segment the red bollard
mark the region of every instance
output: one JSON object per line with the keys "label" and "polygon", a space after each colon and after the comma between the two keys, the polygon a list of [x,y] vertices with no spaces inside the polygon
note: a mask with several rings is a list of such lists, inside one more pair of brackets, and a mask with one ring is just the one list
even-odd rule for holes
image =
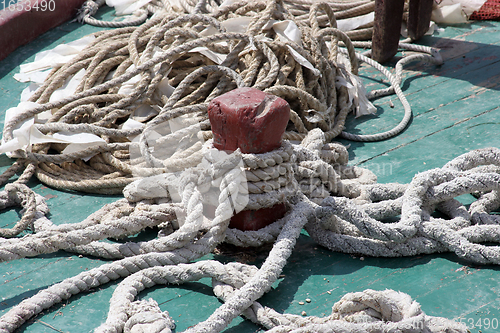
{"label": "red bollard", "polygon": [[[236,89],[213,99],[208,106],[208,114],[214,138],[213,143],[215,148],[231,152],[239,148],[244,153],[265,153],[281,147],[282,138],[289,120],[290,108],[287,102],[283,99],[263,92],[257,89],[244,87]],[[285,204],[278,204],[272,207],[256,210],[243,210],[232,217],[229,227],[244,230],[257,230],[270,224],[284,216],[286,209]]]}

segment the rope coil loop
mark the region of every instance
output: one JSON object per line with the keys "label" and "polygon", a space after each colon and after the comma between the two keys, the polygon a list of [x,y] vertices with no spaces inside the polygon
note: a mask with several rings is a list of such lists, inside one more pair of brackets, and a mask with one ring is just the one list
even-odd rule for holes
{"label": "rope coil loop", "polygon": [[[412,332],[412,326],[427,332],[467,332],[462,324],[425,315],[411,296],[393,291],[366,291],[345,295],[334,305],[331,315],[322,318],[279,313],[256,302],[277,280],[303,228],[314,241],[330,250],[365,255],[391,257],[450,251],[473,263],[500,264],[500,247],[483,245],[484,241],[500,242],[499,218],[490,212],[500,208],[500,151],[494,148],[474,151],[458,157],[441,168],[417,174],[409,184],[377,184],[375,175],[367,169],[348,166],[348,148],[330,141],[339,135],[361,141],[386,139],[403,131],[411,117],[411,109],[400,88],[402,66],[414,59],[442,63],[435,50],[400,44],[404,47],[430,54],[408,57],[397,65],[395,75],[382,68],[393,88],[371,92],[371,98],[395,92],[406,110],[401,124],[384,133],[358,136],[343,132],[347,115],[360,106],[346,88],[356,80],[359,60],[380,68],[369,58],[355,53],[353,38],[372,33],[370,23],[346,34],[336,27],[340,19],[373,11],[374,1],[323,3],[307,1],[242,1],[222,6],[216,1],[180,0],[177,7],[165,0],[152,0],[142,11],[156,13],[138,27],[124,27],[95,34],[95,39],[69,62],[51,71],[39,89],[30,98],[31,105],[4,123],[4,142],[15,140],[14,130],[27,120],[33,120],[33,129],[48,137],[62,133],[91,135],[98,142],[79,150],[67,142],[45,142],[16,150],[19,160],[1,176],[2,184],[24,169],[17,183],[8,184],[0,196],[0,209],[19,203],[27,209],[15,228],[0,230],[0,261],[13,260],[61,250],[115,260],[57,283],[13,307],[0,318],[0,332],[13,332],[29,318],[74,295],[122,278],[111,300],[110,313],[98,332],[170,332],[174,326],[172,318],[152,300],[134,300],[139,292],[156,284],[180,283],[211,276],[215,295],[224,302],[209,318],[186,332],[220,332],[240,313],[272,332]],[[286,99],[292,110],[281,148],[262,154],[224,153],[213,148],[206,106],[214,98],[237,87],[254,87]],[[34,174],[41,181],[55,188],[100,193],[123,193],[125,198],[103,207],[79,223],[55,225],[44,215],[48,210],[41,199],[24,184]],[[272,249],[260,268],[246,264],[198,260],[223,242],[246,247],[273,243]],[[228,229],[231,216],[243,209],[255,210],[285,202],[288,209],[286,216],[266,227],[252,232]],[[142,242],[110,243],[104,239],[132,236],[148,228],[159,228],[158,238]],[[73,94],[60,99],[50,98],[76,76],[82,78]],[[89,23],[103,1],[87,1],[81,16]],[[454,198],[466,193],[476,193],[480,198],[467,209]],[[21,237],[14,237],[28,227],[38,232]],[[47,111],[50,119],[42,124],[34,121]],[[436,210],[448,216],[444,219],[432,216]],[[396,218],[396,223],[384,223],[388,217]]]}
{"label": "rope coil loop", "polygon": [[34,233],[35,232],[34,221],[37,212],[44,214],[48,213],[48,208],[44,201],[39,199],[37,201],[37,196],[33,190],[21,183],[10,183],[5,186],[5,190],[0,193],[0,209],[4,209],[16,205],[23,207],[24,212],[20,221],[19,221],[11,228],[0,228],[0,237],[11,238],[16,236],[28,228]]}
{"label": "rope coil loop", "polygon": [[105,21],[96,19],[93,17],[97,12],[99,8],[105,4],[105,0],[86,0],[85,2],[79,10],[76,20],[81,23],[85,23],[91,25],[99,27],[118,28],[139,25],[143,23],[147,20],[148,16],[148,10],[140,9],[133,13],[133,16],[121,21]]}

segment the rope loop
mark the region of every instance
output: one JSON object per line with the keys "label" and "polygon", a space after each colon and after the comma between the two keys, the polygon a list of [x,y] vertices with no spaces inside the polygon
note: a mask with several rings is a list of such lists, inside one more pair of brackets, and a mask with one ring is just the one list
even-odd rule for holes
{"label": "rope loop", "polygon": [[[174,328],[173,319],[152,300],[134,300],[138,293],[154,285],[188,282],[207,277],[213,278],[214,294],[224,302],[209,318],[186,332],[221,332],[240,313],[272,332],[411,332],[408,326],[431,332],[442,330],[467,332],[462,324],[426,316],[411,296],[393,291],[365,291],[346,295],[335,304],[330,315],[322,318],[279,313],[256,302],[278,279],[303,229],[319,244],[331,250],[361,255],[392,257],[451,251],[463,259],[482,264],[500,264],[500,247],[483,245],[485,241],[500,242],[499,218],[491,212],[500,208],[500,153],[498,149],[478,150],[456,158],[443,167],[418,174],[409,184],[377,184],[375,175],[367,169],[348,165],[348,148],[330,141],[339,135],[358,141],[384,140],[403,131],[411,119],[411,108],[400,88],[403,65],[415,60],[443,63],[436,50],[403,44],[399,46],[424,53],[401,60],[394,75],[365,56],[355,53],[353,39],[371,37],[370,23],[348,33],[337,30],[337,20],[368,13],[374,10],[375,1],[319,3],[307,1],[242,1],[222,6],[215,0],[152,1],[136,12],[136,18],[118,22],[101,23],[91,17],[104,2],[87,0],[80,14],[80,21],[111,26],[143,23],[138,27],[124,27],[95,34],[92,42],[65,64],[52,69],[39,89],[5,121],[3,140],[17,149],[14,153],[19,159],[0,179],[3,184],[24,168],[18,182],[7,184],[0,196],[0,209],[20,204],[26,209],[20,222],[10,229],[0,229],[0,261],[14,260],[62,250],[114,260],[64,280],[17,304],[0,318],[0,332],[11,332],[37,313],[82,292],[122,278],[112,297],[107,320],[96,331],[129,331],[168,332]],[[260,154],[224,153],[213,148],[207,106],[212,99],[236,87],[254,87],[286,99],[292,110],[282,146],[272,152]],[[401,122],[393,130],[371,135],[354,135],[342,131],[349,113],[369,106],[357,75],[359,60],[378,68],[391,82],[392,90],[374,91],[368,98],[394,92],[402,102],[405,113]],[[48,210],[43,200],[24,184],[32,175],[53,188],[111,194],[123,193],[125,198],[104,206],[79,223],[55,225],[44,215]],[[242,247],[274,244],[261,267],[199,259],[215,250],[223,241]],[[231,217],[238,212],[272,207],[280,202],[288,208],[285,217],[257,231],[246,232],[229,228]],[[158,237],[144,242],[115,243],[104,240],[134,235],[148,228],[158,228]],[[30,133],[36,133],[43,143],[32,145],[30,139],[16,141],[19,129],[31,124]],[[479,199],[467,208],[454,198],[467,193],[477,193]],[[16,237],[28,227],[38,232]],[[93,139],[81,146],[81,136]],[[439,211],[447,218],[436,218],[434,212]],[[147,21],[149,11],[156,13]]]}
{"label": "rope loop", "polygon": [[126,19],[122,21],[112,22],[114,21],[105,21],[96,19],[93,17],[97,12],[99,8],[105,4],[105,0],[86,0],[82,6],[77,14],[76,20],[81,23],[84,23],[99,27],[118,28],[133,26],[139,25],[145,22],[148,17],[148,10],[140,9],[133,13],[132,17]]}
{"label": "rope loop", "polygon": [[35,215],[39,212],[45,215],[48,211],[48,208],[44,202],[44,201],[37,200],[35,192],[25,185],[17,182],[7,184],[4,191],[0,192],[0,209],[4,209],[13,206],[19,206],[23,207],[23,214],[21,220],[16,223],[13,228],[0,228],[0,237],[11,238],[16,236],[28,228],[35,234],[35,228],[34,223]]}

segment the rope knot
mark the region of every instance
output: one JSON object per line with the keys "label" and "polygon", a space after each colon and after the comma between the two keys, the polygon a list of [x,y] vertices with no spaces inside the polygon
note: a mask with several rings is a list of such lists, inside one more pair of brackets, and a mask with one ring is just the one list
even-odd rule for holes
{"label": "rope knot", "polygon": [[0,228],[0,237],[15,237],[28,228],[33,232],[35,232],[34,220],[38,212],[39,216],[47,214],[49,210],[45,202],[44,198],[37,194],[27,186],[21,183],[11,183],[5,185],[5,191],[0,192],[0,209],[19,205],[23,207],[21,211],[22,216],[21,220],[17,222],[13,228],[7,229]]}
{"label": "rope knot", "polygon": [[393,290],[377,291],[369,289],[362,292],[350,293],[343,296],[339,302],[335,303],[332,309],[334,313],[338,314],[341,318],[347,321],[366,321],[366,316],[372,317],[368,321],[372,321],[376,320],[398,322],[411,317],[416,317],[422,312],[419,304],[415,301],[407,294]]}
{"label": "rope knot", "polygon": [[100,0],[99,0],[95,2],[92,0],[87,0],[80,8],[77,13],[77,15],[76,20],[80,23],[85,23],[85,19],[90,17],[97,13],[99,7],[103,5],[104,1]]}
{"label": "rope knot", "polygon": [[124,328],[124,333],[170,333],[175,328],[175,324],[167,311],[163,312],[160,309],[156,301],[150,298],[151,299],[132,302],[128,311],[129,318],[126,322]]}

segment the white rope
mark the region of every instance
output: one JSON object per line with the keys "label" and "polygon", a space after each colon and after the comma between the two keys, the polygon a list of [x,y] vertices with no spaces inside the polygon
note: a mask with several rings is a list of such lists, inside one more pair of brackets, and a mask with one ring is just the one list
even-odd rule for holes
{"label": "white rope", "polygon": [[[174,320],[153,301],[134,301],[138,292],[157,284],[180,283],[206,277],[213,277],[214,293],[225,302],[207,319],[186,332],[220,332],[241,314],[272,332],[396,332],[429,331],[467,332],[463,325],[446,319],[426,316],[410,296],[393,291],[365,291],[346,295],[332,308],[332,315],[322,318],[280,314],[256,302],[278,278],[303,227],[316,242],[334,251],[375,256],[402,256],[449,251],[472,263],[500,264],[500,248],[480,244],[500,241],[499,219],[490,213],[500,207],[500,150],[484,149],[462,155],[443,167],[416,175],[410,184],[376,184],[376,177],[366,169],[347,166],[348,152],[342,145],[328,142],[340,133],[355,140],[369,141],[388,138],[406,128],[412,111],[400,88],[402,65],[414,60],[442,62],[435,50],[403,44],[403,48],[431,54],[406,57],[398,64],[394,75],[380,67],[406,110],[401,123],[390,131],[373,135],[355,136],[342,132],[345,117],[354,107],[345,87],[332,90],[336,76],[344,74],[336,65],[339,41],[347,45],[348,73],[356,74],[358,59],[379,67],[368,58],[354,53],[353,35],[336,30],[336,18],[373,11],[374,1],[328,4],[303,2],[285,5],[282,1],[236,3],[220,9],[215,1],[180,1],[181,9],[194,14],[176,15],[168,2],[155,0],[146,8],[157,13],[138,28],[123,28],[97,35],[96,41],[69,63],[54,71],[32,99],[41,103],[6,122],[3,139],[12,141],[15,125],[44,111],[58,109],[49,122],[35,126],[43,135],[60,131],[92,133],[106,139],[106,144],[75,153],[47,154],[47,150],[17,151],[29,164],[20,180],[27,181],[33,174],[64,189],[122,191],[126,198],[105,206],[80,223],[55,226],[45,215],[48,209],[33,191],[21,184],[8,185],[0,195],[0,209],[20,204],[27,208],[22,220],[10,231],[3,233],[0,245],[0,262],[64,250],[116,260],[58,283],[19,303],[0,318],[0,333],[13,332],[29,318],[74,295],[124,277],[114,293],[106,322],[96,330],[100,332],[171,332]],[[285,140],[281,148],[265,154],[243,154],[237,151],[222,160],[210,142],[200,143],[211,136],[205,112],[208,102],[228,89],[251,85],[289,99],[295,110],[291,114],[291,131],[284,136],[301,142],[298,146]],[[273,242],[273,247],[261,268],[243,264],[208,261],[191,262],[213,251],[223,241],[239,246],[259,246]],[[248,232],[227,229],[234,211],[269,207],[284,202],[289,210],[283,218],[260,230]],[[187,114],[198,122],[158,138],[158,143],[198,141],[166,160],[151,150],[157,125],[179,120]],[[263,39],[260,31],[270,19],[297,21],[305,36],[301,42]],[[89,71],[79,90],[62,100],[49,103],[50,96],[65,79],[83,67]],[[226,56],[219,66],[201,61],[191,72],[182,71],[188,52],[197,46]],[[146,102],[157,107],[142,129],[119,129],[117,124]],[[111,244],[100,240],[136,234],[148,226],[161,228],[159,237],[148,242]],[[255,14],[246,33],[227,33],[221,23],[231,17],[247,15]],[[89,173],[81,159],[95,154],[89,163],[105,173],[79,182],[66,178],[62,164],[73,163],[69,172],[87,177]],[[175,86],[169,98],[154,95],[169,71],[178,71],[170,82]],[[466,193],[479,193],[479,199],[467,209],[453,198]],[[322,73],[319,78],[312,69],[297,64],[290,47]],[[83,16],[90,22],[101,2],[88,2]],[[120,87],[139,74],[131,94],[119,94]],[[204,38],[202,30],[211,26],[219,33]],[[127,162],[134,150],[141,153],[136,164]],[[2,181],[21,169],[21,163],[12,167]],[[431,216],[436,209],[450,217],[446,220]],[[387,224],[380,220],[401,215],[398,222]],[[28,227],[36,233],[13,237]],[[83,116],[93,120],[87,123],[74,123]],[[393,91],[387,90],[371,93],[377,97]],[[206,215],[206,207],[214,208],[214,215]],[[326,48],[327,34],[334,47]],[[105,77],[113,67],[114,72],[108,81]],[[170,13],[160,12],[160,8],[171,9]],[[139,134],[139,142],[129,142]]]}
{"label": "white rope", "polygon": [[[183,189],[182,205],[187,211],[185,225],[164,239],[179,238],[185,229],[200,230],[209,227],[201,239],[190,239],[190,243],[163,253],[137,254],[79,275],[43,291],[15,307],[0,319],[0,327],[8,333],[32,315],[71,295],[121,277],[129,276],[134,281],[143,281],[137,292],[154,284],[179,283],[167,276],[180,276],[176,271],[186,272],[185,281],[210,276],[237,289],[225,294],[225,303],[206,321],[194,327],[192,331],[219,332],[242,312],[275,332],[335,331],[372,332],[382,329],[399,329],[403,331],[409,324],[426,327],[432,332],[443,325],[458,332],[465,332],[460,324],[443,319],[427,317],[413,304],[415,312],[408,312],[402,303],[391,303],[400,298],[411,300],[409,296],[385,292],[367,291],[344,297],[382,297],[376,304],[387,302],[407,319],[386,318],[383,311],[373,317],[383,322],[362,319],[373,310],[363,312],[356,325],[352,320],[346,321],[346,314],[339,315],[339,302],[330,317],[321,319],[310,317],[302,318],[300,326],[293,322],[284,326],[272,318],[279,315],[271,310],[252,314],[247,309],[260,309],[254,302],[266,291],[279,275],[303,226],[318,243],[336,251],[377,256],[396,256],[447,251],[453,251],[464,259],[482,264],[499,263],[500,253],[497,248],[477,244],[482,241],[500,241],[500,230],[497,225],[473,225],[465,207],[452,199],[463,194],[481,191],[486,195],[500,189],[500,175],[497,171],[500,164],[500,150],[491,148],[475,151],[462,155],[441,168],[418,174],[409,185],[361,185],[360,196],[352,199],[329,196],[318,206],[301,194],[297,197],[289,196],[287,201],[291,210],[282,220],[253,234],[279,233],[268,258],[260,269],[248,267],[253,273],[241,282],[234,284],[239,273],[229,274],[225,265],[200,262],[194,266],[175,266],[142,271],[147,267],[163,266],[187,262],[206,253],[226,237],[236,237],[226,232],[228,220],[227,210],[233,209],[228,201],[230,194],[222,190],[219,196],[218,218],[208,225],[201,214],[201,198],[196,186],[207,182],[199,177],[206,169],[192,169],[186,172],[178,186]],[[122,307],[112,307],[106,326],[120,332],[125,326],[142,325],[164,329],[171,327],[171,321],[165,313],[158,312],[151,304],[126,304],[120,301],[122,296],[117,288],[117,301]],[[298,156],[319,153],[307,147],[322,148],[325,141],[313,131],[303,145],[287,158],[298,161]],[[270,154],[248,155],[244,158],[267,169]],[[385,224],[374,219],[401,214],[401,222]],[[450,216],[451,220],[434,219],[429,213],[436,208]],[[498,209],[500,203],[489,198],[482,210]],[[197,265],[208,268],[210,272],[190,274]],[[263,240],[250,239],[248,244],[239,239],[240,244],[260,245]],[[68,287],[82,282],[82,278],[87,282],[68,294]],[[88,219],[82,225],[91,225],[102,213]],[[220,182],[221,189],[231,187],[229,182]],[[141,314],[134,309],[145,307],[150,309]],[[63,230],[79,228],[62,225],[57,228]],[[152,210],[166,210],[159,203]],[[233,174],[226,161],[223,168]],[[137,187],[130,186],[129,191],[134,191]],[[285,143],[283,152],[289,148]],[[278,151],[274,156],[284,155]],[[109,215],[114,210],[108,207]],[[58,229],[52,226],[51,233]]]}

